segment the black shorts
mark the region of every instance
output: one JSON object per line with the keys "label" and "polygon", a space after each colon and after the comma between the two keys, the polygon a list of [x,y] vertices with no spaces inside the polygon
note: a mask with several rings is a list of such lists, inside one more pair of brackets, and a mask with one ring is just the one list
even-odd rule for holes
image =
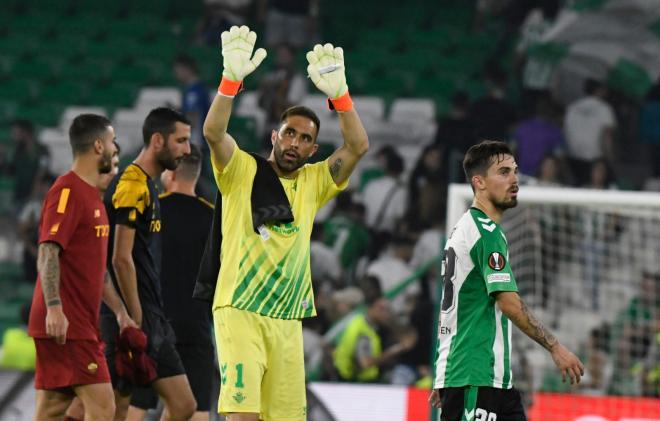
{"label": "black shorts", "polygon": [[441,399],[441,421],[460,421],[465,418],[476,421],[527,421],[519,392],[515,389],[500,389],[489,387],[465,386],[467,387],[440,389]]}
{"label": "black shorts", "polygon": [[[176,340],[174,332],[169,323],[162,315],[143,309],[142,329],[148,338],[147,353],[153,360],[156,366],[157,379],[171,377],[186,373],[175,346]],[[118,377],[115,364],[116,344],[118,333],[118,327],[115,316],[102,314],[100,318],[100,326],[102,339],[106,343],[105,354],[111,377],[113,387],[125,396],[132,393],[133,385],[129,384]]]}
{"label": "black shorts", "polygon": [[[212,345],[210,344],[179,344],[176,347],[181,358],[188,380],[197,403],[197,407],[196,411],[207,412],[210,408],[210,404],[212,385],[212,381],[214,374],[214,360],[215,354]],[[131,405],[146,410],[156,408],[158,401],[158,397],[154,390],[150,387],[144,388],[136,388],[131,399]]]}

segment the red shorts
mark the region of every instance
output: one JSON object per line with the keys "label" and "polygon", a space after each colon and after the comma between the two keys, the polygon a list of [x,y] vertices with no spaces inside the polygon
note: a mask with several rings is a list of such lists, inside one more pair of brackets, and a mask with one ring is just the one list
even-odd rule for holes
{"label": "red shorts", "polygon": [[103,383],[110,383],[110,376],[104,353],[104,343],[94,340],[67,340],[64,345],[58,345],[54,339],[42,338],[35,338],[36,356],[35,389],[52,390],[67,388],[72,386]]}

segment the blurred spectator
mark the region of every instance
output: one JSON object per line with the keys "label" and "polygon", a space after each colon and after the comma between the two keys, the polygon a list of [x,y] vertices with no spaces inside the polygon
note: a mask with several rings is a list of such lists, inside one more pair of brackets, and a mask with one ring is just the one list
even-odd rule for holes
{"label": "blurred spectator", "polygon": [[38,251],[39,223],[44,200],[46,195],[52,184],[56,180],[54,176],[48,173],[44,173],[36,180],[34,189],[30,198],[22,208],[18,217],[18,233],[23,245],[23,270],[24,280],[32,284],[36,282],[37,276],[37,263]]}
{"label": "blurred spectator", "polygon": [[545,187],[558,187],[567,184],[567,179],[566,174],[562,167],[562,160],[553,154],[548,154],[543,158],[535,175],[537,177],[530,179],[529,184]]}
{"label": "blurred spectator", "polygon": [[[377,259],[370,263],[366,270],[366,275],[380,279],[380,286],[383,292],[387,293],[399,285],[405,280],[412,276],[413,270],[408,263],[412,255],[413,243],[411,238],[401,234],[395,234],[388,242],[383,252],[379,255]],[[413,282],[392,299],[392,309],[398,317],[405,317],[409,312],[409,308],[410,300],[415,294],[419,293],[420,287],[418,282]]]}
{"label": "blurred spectator", "polygon": [[246,24],[251,11],[253,0],[203,0],[204,6],[204,16],[197,26],[197,41],[204,44],[215,47],[219,45],[222,32],[229,29],[234,25],[239,26]]}
{"label": "blurred spectator", "polygon": [[447,116],[442,119],[439,123],[435,138],[435,144],[442,145],[451,148],[463,156],[469,147],[476,143],[475,133],[473,126],[468,119],[468,113],[470,105],[469,97],[467,93],[463,91],[457,91],[452,96],[450,102],[450,108]]}
{"label": "blurred spectator", "polygon": [[598,159],[592,163],[590,174],[589,182],[583,187],[595,189],[612,190],[618,189],[614,175],[610,165],[605,159]]}
{"label": "blurred spectator", "polygon": [[507,74],[496,64],[490,64],[486,70],[487,95],[473,103],[469,111],[469,119],[473,124],[476,130],[476,135],[480,141],[486,139],[492,140],[508,141],[512,127],[516,120],[516,112],[514,107],[505,97],[507,82]]}
{"label": "blurred spectator", "polygon": [[437,214],[446,208],[447,184],[447,167],[445,157],[445,147],[432,143],[424,148],[413,170],[409,180],[409,199],[407,213],[407,217],[410,227],[416,231],[420,231],[430,227]]}
{"label": "blurred spectator", "polygon": [[30,310],[30,304],[28,303],[21,307],[20,314],[21,325],[16,327],[11,327],[6,329],[2,337],[2,352],[0,358],[0,369],[11,370],[34,371],[36,364],[36,350],[33,338],[27,334],[27,328]]}
{"label": "blurred spectator", "polygon": [[612,368],[611,361],[608,355],[608,336],[609,326],[604,325],[593,329],[590,333],[584,358],[585,364],[585,374],[579,386],[582,393],[590,395],[605,395],[609,386],[610,378],[612,374]]}
{"label": "blurred spectator", "polygon": [[649,92],[641,108],[640,123],[640,137],[643,144],[649,145],[653,171],[653,176],[660,176],[660,78]]}
{"label": "blurred spectator", "polygon": [[[274,127],[278,126],[282,112],[291,106],[298,104],[303,99],[307,92],[306,79],[302,72],[296,67],[295,50],[290,46],[286,44],[280,44],[275,49],[276,53],[275,60],[275,68],[265,74],[261,80],[259,91],[259,105],[266,113],[267,120],[266,121],[268,127]],[[270,146],[270,132],[268,132],[268,143]]]}
{"label": "blurred spectator", "polygon": [[517,55],[515,68],[522,68],[521,80],[522,84],[522,104],[523,112],[534,110],[537,99],[541,96],[546,95],[550,88],[554,65],[551,57],[545,58],[540,50],[530,55],[530,51],[534,52],[535,47],[542,42],[544,36],[553,25],[560,9],[560,0],[541,0],[536,2],[537,7],[529,11],[520,29],[520,36],[516,51]]}
{"label": "blurred spectator", "polygon": [[274,47],[281,44],[287,44],[297,48],[305,47],[314,44],[318,38],[317,33],[317,20],[319,12],[319,0],[260,0],[260,14],[265,15],[265,19],[266,43],[267,47]]}
{"label": "blurred spectator", "polygon": [[333,285],[337,285],[341,278],[342,273],[337,253],[328,245],[324,241],[324,236],[323,227],[319,224],[315,222],[312,232],[310,247],[310,269],[313,277],[317,282],[328,281]]}
{"label": "blurred spectator", "polygon": [[372,278],[366,280],[365,299],[367,306],[366,314],[358,314],[350,321],[340,338],[334,353],[335,366],[340,378],[345,381],[370,382],[378,381],[381,376],[381,368],[390,363],[397,357],[414,346],[416,341],[414,334],[408,334],[400,341],[383,351],[383,341],[379,331],[390,327],[392,322],[391,314],[388,301],[383,297],[377,286],[379,280]]}
{"label": "blurred spectator", "polygon": [[333,292],[331,296],[331,304],[332,306],[330,318],[333,322],[340,320],[354,310],[360,305],[364,303],[364,293],[358,287],[350,286]]}
{"label": "blurred spectator", "polygon": [[366,222],[371,229],[377,232],[393,232],[396,224],[405,214],[408,194],[401,178],[404,168],[404,161],[400,154],[390,145],[382,147],[377,154],[379,162],[385,173],[383,177],[373,179],[365,185],[362,201],[366,207]]}
{"label": "blurred spectator", "polygon": [[605,158],[608,162],[612,162],[614,142],[614,131],[617,124],[613,110],[606,100],[608,93],[607,87],[602,83],[592,79],[587,79],[584,85],[585,97],[574,102],[568,106],[565,117],[564,126],[569,160],[578,185],[582,185],[588,182],[592,165],[597,159]]}
{"label": "blurred spectator", "polygon": [[608,393],[620,395],[640,395],[642,390],[642,374],[643,362],[646,358],[658,332],[654,330],[657,326],[656,322],[660,308],[660,276],[654,273],[644,272],[642,277],[637,294],[630,302],[626,309],[617,316],[612,331],[612,340],[614,356],[613,363],[614,370]]}
{"label": "blurred spectator", "polygon": [[660,398],[660,312],[657,311],[653,331],[655,332],[653,344],[651,346],[643,367],[643,392],[644,396]]}
{"label": "blurred spectator", "polygon": [[47,148],[36,139],[34,125],[30,121],[22,119],[16,119],[11,124],[11,137],[13,144],[13,150],[9,159],[9,163],[10,173],[15,177],[15,186],[13,199],[16,209],[21,209],[25,201],[28,200],[32,192],[35,180],[45,173],[49,167],[50,154]]}
{"label": "blurred spectator", "polygon": [[371,242],[370,233],[364,222],[365,210],[364,205],[353,202],[350,190],[339,194],[335,201],[335,206],[331,215],[323,224],[323,236],[325,244],[334,250],[344,274],[343,278],[347,284],[351,284],[356,266],[360,258],[366,255],[369,250]]}
{"label": "blurred spectator", "polygon": [[535,115],[530,118],[520,122],[513,135],[513,142],[520,173],[530,176],[535,175],[539,170],[540,165],[544,157],[549,154],[561,152],[563,144],[563,137],[560,127],[552,120],[553,114],[551,99],[547,96],[543,96],[538,99],[536,106]]}

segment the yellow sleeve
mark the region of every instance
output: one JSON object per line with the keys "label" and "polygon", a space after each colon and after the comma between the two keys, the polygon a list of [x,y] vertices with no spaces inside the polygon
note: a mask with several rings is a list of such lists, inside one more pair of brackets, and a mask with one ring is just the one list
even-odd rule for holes
{"label": "yellow sleeve", "polygon": [[150,204],[150,197],[148,188],[146,182],[133,179],[129,177],[122,177],[119,181],[112,199],[112,204],[115,209],[125,208],[136,209],[141,215]]}
{"label": "yellow sleeve", "polygon": [[329,202],[333,198],[347,187],[349,183],[348,179],[339,185],[337,185],[331,177],[328,158],[327,160],[311,165],[313,173],[312,171],[314,181],[317,187],[317,209],[319,209]]}
{"label": "yellow sleeve", "polygon": [[228,194],[238,186],[244,184],[251,183],[256,172],[256,161],[247,153],[236,146],[229,161],[222,171],[219,171],[212,162],[214,177],[220,193],[224,195]]}

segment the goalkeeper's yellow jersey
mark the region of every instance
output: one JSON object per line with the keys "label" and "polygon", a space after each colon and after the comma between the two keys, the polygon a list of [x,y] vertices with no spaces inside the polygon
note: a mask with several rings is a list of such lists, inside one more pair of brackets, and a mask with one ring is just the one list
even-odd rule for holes
{"label": "goalkeeper's yellow jersey", "polygon": [[222,227],[221,266],[212,309],[228,306],[275,318],[291,319],[308,317],[316,315],[310,272],[310,237],[316,212],[331,199],[347,186],[348,182],[336,185],[330,174],[327,160],[313,164],[307,164],[300,168],[295,179],[280,178],[293,212],[294,222],[285,224],[267,225],[262,235],[255,233],[252,222],[251,197],[253,182],[257,166],[255,159],[236,146],[226,167],[220,172],[214,166],[214,176],[222,197]]}

